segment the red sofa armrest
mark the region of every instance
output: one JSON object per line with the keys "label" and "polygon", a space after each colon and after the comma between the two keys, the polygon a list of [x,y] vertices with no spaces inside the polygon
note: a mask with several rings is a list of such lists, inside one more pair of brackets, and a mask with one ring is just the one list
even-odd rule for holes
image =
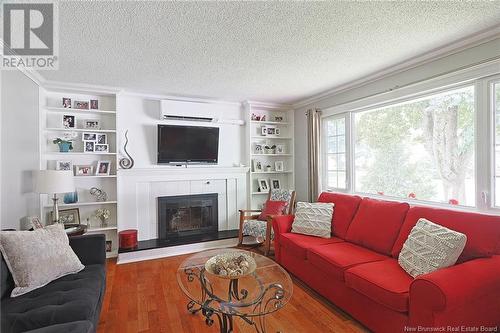
{"label": "red sofa armrest", "polygon": [[431,327],[447,325],[484,326],[495,326],[500,325],[500,255],[489,258],[476,259],[420,276],[413,281],[410,288],[410,326],[420,326]]}
{"label": "red sofa armrest", "polygon": [[290,232],[292,228],[292,224],[294,219],[294,215],[281,215],[279,216],[274,216],[272,221],[272,225],[274,232],[274,240],[275,258],[277,262],[281,262],[281,253],[280,236],[281,234]]}

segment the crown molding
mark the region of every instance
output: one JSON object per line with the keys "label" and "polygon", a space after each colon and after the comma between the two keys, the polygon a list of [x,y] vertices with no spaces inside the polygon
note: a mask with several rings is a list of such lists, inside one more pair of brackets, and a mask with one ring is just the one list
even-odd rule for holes
{"label": "crown molding", "polygon": [[320,93],[298,101],[292,104],[294,109],[301,108],[318,102],[344,92],[361,87],[366,85],[395,75],[429,63],[491,41],[500,38],[500,23],[494,27],[463,38],[409,59],[394,65],[375,72],[362,78],[343,84]]}

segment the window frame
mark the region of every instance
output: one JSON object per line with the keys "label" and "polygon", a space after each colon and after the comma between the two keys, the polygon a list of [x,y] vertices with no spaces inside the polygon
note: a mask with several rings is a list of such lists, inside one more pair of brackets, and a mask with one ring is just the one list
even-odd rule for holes
{"label": "window frame", "polygon": [[[354,100],[328,108],[324,109],[322,120],[335,116],[346,116],[346,167],[347,171],[346,180],[347,189],[336,189],[323,186],[322,190],[343,192],[381,199],[397,201],[406,201],[412,204],[467,211],[486,212],[500,214],[500,207],[495,207],[495,179],[494,128],[495,124],[494,83],[500,84],[500,68],[497,63],[486,64],[486,65],[454,73],[408,85],[389,91]],[[449,204],[408,198],[402,198],[355,191],[355,179],[356,175],[354,162],[355,154],[353,141],[355,137],[355,126],[353,118],[356,113],[375,109],[406,102],[435,94],[462,88],[469,86],[474,86],[474,137],[475,141],[474,162],[475,197],[475,207]],[[326,174],[322,173],[323,180]]]}
{"label": "window frame", "polygon": [[[321,120],[322,133],[324,133],[321,138],[321,174],[321,186],[324,188],[321,190],[331,191],[335,191],[347,193],[350,189],[349,179],[350,169],[350,143],[348,142],[350,137],[350,113],[346,112],[346,113],[337,114],[325,116],[322,115]],[[346,186],[345,188],[333,187],[328,186],[328,144],[327,125],[326,125],[328,120],[336,120],[344,118],[345,130],[344,129],[345,144],[345,167],[346,177],[345,182]]]}

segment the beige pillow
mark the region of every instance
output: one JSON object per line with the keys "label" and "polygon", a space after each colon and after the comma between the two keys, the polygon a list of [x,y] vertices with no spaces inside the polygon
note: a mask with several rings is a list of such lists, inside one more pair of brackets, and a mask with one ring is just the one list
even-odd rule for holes
{"label": "beige pillow", "polygon": [[330,238],[332,233],[331,226],[334,207],[334,203],[315,203],[297,202],[295,217],[292,226],[292,232],[325,238]]}
{"label": "beige pillow", "polygon": [[421,218],[413,228],[403,246],[398,259],[399,265],[409,274],[413,277],[435,271],[439,269],[454,265],[462,252],[465,246],[467,239],[466,235],[449,229],[422,218]]}
{"label": "beige pillow", "polygon": [[84,267],[77,256],[69,245],[69,240],[61,223],[32,231],[4,231],[0,232],[0,250],[13,277],[15,287],[11,293],[11,297],[19,296],[41,287],[60,277],[81,271]]}

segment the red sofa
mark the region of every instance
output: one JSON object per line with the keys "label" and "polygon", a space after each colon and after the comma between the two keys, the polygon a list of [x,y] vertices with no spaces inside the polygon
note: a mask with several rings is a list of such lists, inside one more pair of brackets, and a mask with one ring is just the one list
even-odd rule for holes
{"label": "red sofa", "polygon": [[[335,208],[332,223],[332,237],[327,239],[292,233],[291,228],[294,216],[290,215],[275,217],[273,221],[276,261],[315,290],[343,309],[374,332],[397,332],[422,331],[424,327],[444,328],[462,326],[480,329],[484,327],[496,327],[500,331],[500,217],[466,212],[415,206],[411,207],[406,203],[377,200],[350,195],[324,192],[320,196],[318,202],[334,202]],[[419,218],[424,218],[468,235],[466,246],[456,265],[414,278],[407,274],[398,264],[398,255],[411,230]]]}

